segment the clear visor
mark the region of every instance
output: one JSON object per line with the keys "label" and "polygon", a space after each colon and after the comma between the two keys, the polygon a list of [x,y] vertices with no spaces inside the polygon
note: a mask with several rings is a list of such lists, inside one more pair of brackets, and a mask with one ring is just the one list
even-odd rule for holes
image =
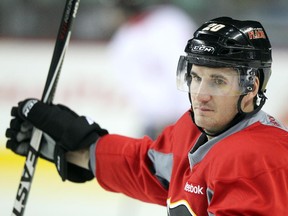
{"label": "clear visor", "polygon": [[254,84],[257,70],[252,68],[236,68],[226,63],[225,67],[223,62],[216,61],[212,63],[210,59],[208,65],[204,67],[199,66],[193,59],[186,56],[180,56],[177,71],[177,88],[183,91],[190,92],[190,94],[220,95],[221,96],[235,96],[247,94],[247,93],[252,91]]}

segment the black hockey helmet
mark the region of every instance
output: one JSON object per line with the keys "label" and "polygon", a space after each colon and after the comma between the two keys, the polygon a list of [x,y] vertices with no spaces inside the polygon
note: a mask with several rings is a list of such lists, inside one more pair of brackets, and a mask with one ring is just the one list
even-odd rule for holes
{"label": "black hockey helmet", "polygon": [[200,28],[195,31],[193,38],[189,40],[185,48],[186,56],[181,56],[179,60],[177,72],[177,85],[179,89],[186,85],[186,91],[187,89],[187,83],[185,74],[192,66],[194,64],[212,67],[230,67],[238,69],[243,77],[239,80],[245,83],[239,83],[246,88],[243,94],[247,94],[251,90],[251,82],[246,81],[252,80],[251,76],[258,75],[260,82],[260,86],[258,94],[260,98],[264,97],[266,86],[271,74],[271,65],[272,61],[271,46],[267,35],[263,27],[259,22],[250,20],[244,21],[236,20],[229,17],[218,17],[220,18],[213,19],[203,24]]}

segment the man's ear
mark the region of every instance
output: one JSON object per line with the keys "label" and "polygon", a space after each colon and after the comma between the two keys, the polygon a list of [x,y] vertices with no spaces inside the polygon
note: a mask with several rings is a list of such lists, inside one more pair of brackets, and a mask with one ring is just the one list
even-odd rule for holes
{"label": "man's ear", "polygon": [[244,112],[251,111],[250,109],[254,107],[254,99],[256,96],[258,92],[260,86],[260,82],[258,77],[256,77],[255,80],[253,88],[253,90],[243,97],[241,107],[242,105],[242,109]]}

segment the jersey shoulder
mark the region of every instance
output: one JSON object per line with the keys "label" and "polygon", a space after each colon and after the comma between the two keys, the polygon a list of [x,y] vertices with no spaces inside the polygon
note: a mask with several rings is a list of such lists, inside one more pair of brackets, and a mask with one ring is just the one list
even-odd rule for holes
{"label": "jersey shoulder", "polygon": [[[257,121],[256,123],[224,139],[214,146],[207,155],[213,163],[210,164],[213,166],[214,174],[218,176],[224,176],[229,178],[233,178],[236,176],[247,178],[251,178],[264,172],[272,172],[273,170],[280,169],[284,167],[288,167],[288,132],[280,128],[263,124]],[[228,169],[230,174],[226,174]],[[221,173],[225,171],[225,175]]]}

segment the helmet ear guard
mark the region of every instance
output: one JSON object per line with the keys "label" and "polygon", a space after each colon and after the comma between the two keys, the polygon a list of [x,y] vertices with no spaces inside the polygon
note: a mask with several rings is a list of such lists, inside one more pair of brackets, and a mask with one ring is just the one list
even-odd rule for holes
{"label": "helmet ear guard", "polygon": [[260,82],[259,91],[258,91],[260,95],[262,93],[263,95],[266,91],[266,87],[269,80],[272,72],[271,69],[272,68],[262,68],[258,70],[258,75]]}
{"label": "helmet ear guard", "polygon": [[237,69],[240,75],[239,82],[240,87],[244,88],[243,95],[249,94],[248,93],[253,91],[255,82],[256,75],[258,70],[253,68],[235,68]]}

